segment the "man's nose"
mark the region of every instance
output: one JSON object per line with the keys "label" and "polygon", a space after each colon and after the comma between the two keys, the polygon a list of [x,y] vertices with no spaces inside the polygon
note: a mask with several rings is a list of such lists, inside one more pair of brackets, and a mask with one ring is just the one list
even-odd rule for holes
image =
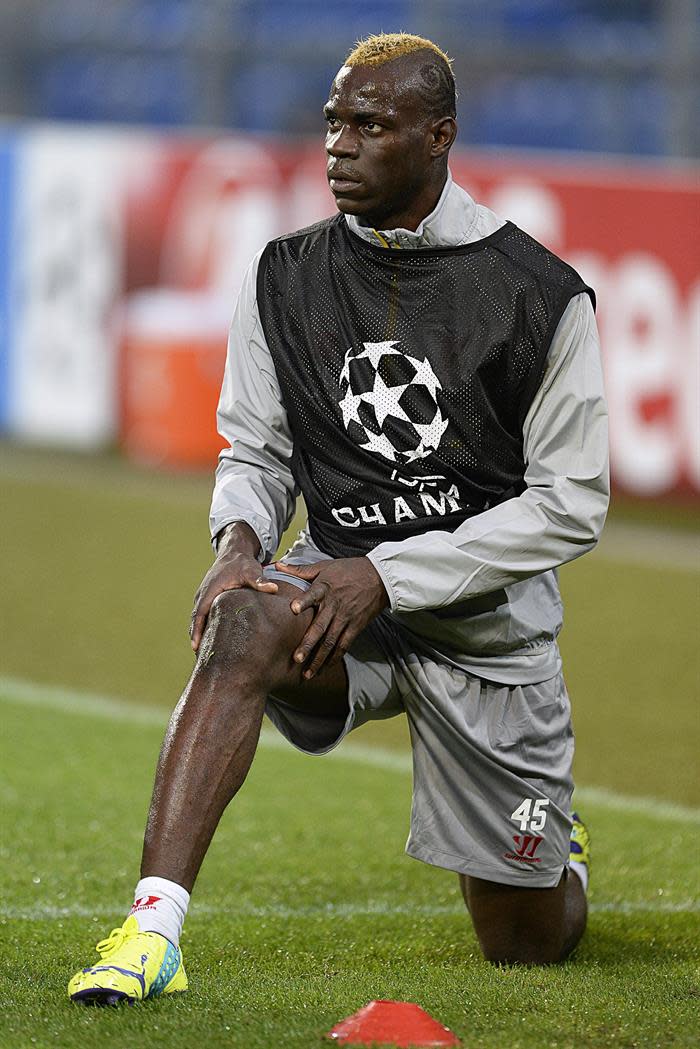
{"label": "man's nose", "polygon": [[335,158],[351,156],[357,156],[357,138],[353,131],[346,125],[344,125],[336,131],[328,131],[326,138],[326,150],[329,155]]}

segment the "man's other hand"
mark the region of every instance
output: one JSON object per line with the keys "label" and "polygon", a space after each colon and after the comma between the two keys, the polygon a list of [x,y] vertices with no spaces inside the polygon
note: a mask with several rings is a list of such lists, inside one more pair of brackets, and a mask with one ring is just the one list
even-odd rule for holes
{"label": "man's other hand", "polygon": [[275,568],[311,583],[310,589],[291,601],[290,608],[296,615],[313,607],[316,611],[313,621],[294,653],[294,660],[299,664],[307,664],[303,674],[304,678],[311,679],[325,664],[339,661],[359,634],[389,603],[387,593],[379,575],[371,562],[365,556],[321,562],[309,565],[275,564]]}
{"label": "man's other hand", "polygon": [[189,630],[192,647],[197,653],[213,601],[218,595],[227,590],[249,588],[266,593],[277,593],[277,584],[262,578],[262,567],[257,559],[260,545],[256,535],[248,525],[238,522],[228,527],[220,537],[216,560],[206,574],[195,595],[194,604]]}

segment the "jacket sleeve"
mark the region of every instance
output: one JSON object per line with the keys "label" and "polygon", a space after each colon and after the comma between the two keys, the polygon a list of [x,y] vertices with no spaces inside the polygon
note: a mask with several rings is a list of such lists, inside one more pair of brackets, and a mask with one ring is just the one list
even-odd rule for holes
{"label": "jacket sleeve", "polygon": [[225,371],[217,414],[218,431],[228,444],[219,455],[210,514],[210,530],[214,543],[220,530],[232,522],[243,521],[250,525],[261,543],[260,560],[267,561],[273,557],[283,533],[292,517],[298,492],[291,471],[292,439],[274,367],[261,325],[256,298],[257,271],[260,257],[258,253],[246,272],[236,306],[229,334]]}
{"label": "jacket sleeve", "polygon": [[525,492],[464,522],[453,532],[436,530],[399,542],[380,544],[368,555],[385,585],[392,609],[405,612],[444,606],[497,590],[572,560],[595,547],[605,519],[609,496],[607,419],[597,327],[589,296],[585,294],[574,297],[563,314],[550,348],[545,375],[524,422]]}

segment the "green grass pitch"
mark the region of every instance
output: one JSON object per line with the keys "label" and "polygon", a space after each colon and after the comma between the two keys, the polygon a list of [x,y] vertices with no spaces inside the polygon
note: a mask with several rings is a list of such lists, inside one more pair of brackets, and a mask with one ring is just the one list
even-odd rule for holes
{"label": "green grass pitch", "polygon": [[[561,573],[569,617],[563,643],[578,732],[578,803],[594,834],[594,866],[588,934],[572,962],[545,970],[499,970],[482,962],[453,876],[403,856],[410,804],[410,772],[401,720],[363,731],[328,759],[305,758],[267,732],[249,780],[223,820],[198,882],[183,942],[191,989],[187,995],[117,1010],[86,1010],[69,1004],[64,987],[74,970],[95,958],[94,943],[122,921],[136,878],[142,830],[163,723],[191,662],[184,635],[192,593],[210,556],[203,531],[209,481],[158,478],[114,464],[1,449],[0,581],[3,651],[0,667],[0,1049],[209,1049],[313,1049],[332,1025],[374,997],[415,1000],[458,1033],[466,1049],[696,1046],[700,976],[698,865],[696,662],[697,571],[595,554]],[[93,692],[108,693],[132,702],[99,702]]]}
{"label": "green grass pitch", "polygon": [[695,877],[698,822],[690,812],[627,810],[588,802],[585,812],[595,830],[596,859],[589,933],[573,962],[548,970],[500,971],[481,961],[454,878],[403,856],[410,796],[410,775],[390,753],[346,747],[346,758],[308,759],[266,737],[248,782],[225,818],[202,871],[182,944],[192,987],[186,996],[118,1010],[87,1010],[64,999],[67,977],[94,957],[92,945],[122,919],[132,889],[153,766],[164,715],[147,711],[140,721],[110,708],[80,712],[80,697],[64,696],[68,709],[51,709],[51,694],[36,697],[6,683],[0,693],[5,746],[10,757],[3,774],[2,805],[13,836],[3,847],[3,903],[0,912],[1,1046],[94,1049],[140,1046],[311,1049],[334,1023],[374,997],[417,1001],[460,1034],[468,1047],[692,1046],[697,1013],[700,918],[688,891]]}

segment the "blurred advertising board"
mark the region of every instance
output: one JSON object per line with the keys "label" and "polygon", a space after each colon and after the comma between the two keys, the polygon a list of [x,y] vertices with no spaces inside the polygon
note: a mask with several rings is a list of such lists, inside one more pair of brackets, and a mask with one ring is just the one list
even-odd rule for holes
{"label": "blurred advertising board", "polygon": [[[14,316],[10,332],[0,330],[0,403],[0,424],[17,436],[96,446],[119,436],[131,454],[138,455],[138,437],[122,431],[134,415],[124,397],[138,397],[138,411],[158,394],[160,429],[199,426],[193,413],[183,412],[182,391],[188,387],[180,317],[212,316],[200,334],[208,348],[205,380],[191,374],[213,414],[224,357],[226,326],[244,270],[253,254],[271,238],[333,213],[321,144],[280,142],[234,135],[216,138],[44,127],[15,135],[13,163],[8,167],[0,138],[0,188],[11,180],[15,188],[0,205],[0,324],[8,311]],[[697,235],[700,190],[696,170],[557,156],[460,152],[453,156],[454,179],[500,215],[512,219],[577,267],[598,293],[598,307],[611,418],[611,446],[614,480],[624,490],[643,497],[700,495],[700,258]],[[213,463],[219,443],[208,422],[201,424],[211,435],[186,462]],[[162,440],[157,449],[142,448],[143,458],[176,463]],[[182,376],[169,412],[162,376]],[[210,361],[216,325],[221,328],[218,374]],[[149,347],[133,326],[147,309]],[[176,367],[167,365],[168,338],[180,356]],[[138,338],[138,353],[119,352]],[[11,265],[4,249],[12,235]],[[148,376],[162,385],[149,392]],[[125,375],[133,359],[139,371]],[[180,433],[172,449],[184,447]]]}
{"label": "blurred advertising board", "polygon": [[700,216],[700,183],[696,173],[629,165],[594,165],[582,161],[496,162],[463,156],[455,166],[455,176],[474,196],[527,230],[576,267],[597,292],[597,317],[600,330],[609,407],[612,470],[617,486],[640,496],[700,492],[700,242],[697,235]]}
{"label": "blurred advertising board", "polygon": [[46,125],[20,131],[13,137],[13,201],[4,238],[7,245],[5,291],[12,326],[4,346],[5,423],[12,433],[23,438],[90,448],[111,439],[115,428],[115,312],[123,286],[121,207],[118,191],[120,161],[126,157],[127,141],[110,131],[85,131]]}
{"label": "blurred advertising board", "polygon": [[0,130],[0,433],[6,426],[10,408],[10,364],[9,349],[13,339],[11,325],[10,263],[12,248],[12,229],[14,209],[15,165],[15,136],[10,132],[5,133]]}

